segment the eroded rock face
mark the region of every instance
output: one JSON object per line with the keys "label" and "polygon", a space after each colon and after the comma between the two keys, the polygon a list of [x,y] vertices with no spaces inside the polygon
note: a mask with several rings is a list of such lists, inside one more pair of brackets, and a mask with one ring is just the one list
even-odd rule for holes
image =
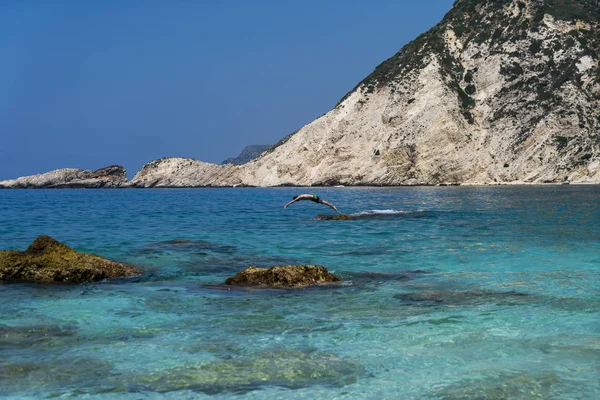
{"label": "eroded rock face", "polygon": [[60,169],[37,175],[22,177],[13,180],[9,180],[0,182],[0,188],[115,188],[124,187],[127,183],[127,178],[125,169],[121,166],[113,165],[93,171],[70,168]]}
{"label": "eroded rock face", "polygon": [[199,187],[222,186],[236,186],[242,184],[238,175],[239,167],[230,164],[222,165],[212,164],[189,158],[171,157],[164,158],[145,164],[129,183],[130,187]]}
{"label": "eroded rock face", "polygon": [[10,282],[61,283],[79,283],[97,281],[114,278],[135,276],[141,274],[141,270],[128,265],[111,261],[95,255],[78,252],[48,236],[39,236],[24,252],[12,250],[0,251],[0,281]]}
{"label": "eroded rock face", "polygon": [[291,265],[287,266],[277,266],[269,268],[258,268],[253,266],[249,267],[237,274],[233,277],[226,280],[225,284],[229,285],[248,286],[294,287],[303,287],[318,284],[331,283],[341,281],[336,276],[328,272],[326,268],[320,266],[308,265]]}

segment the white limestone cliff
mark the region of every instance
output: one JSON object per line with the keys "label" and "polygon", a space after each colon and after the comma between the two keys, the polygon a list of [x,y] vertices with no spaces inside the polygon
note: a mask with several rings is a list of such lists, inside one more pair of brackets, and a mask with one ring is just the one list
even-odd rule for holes
{"label": "white limestone cliff", "polygon": [[458,0],[443,20],[384,62],[342,99],[334,109],[285,138],[257,158],[242,166],[210,164],[187,158],[166,158],[147,163],[125,187],[162,187],[320,185],[400,185],[572,183],[600,183],[600,11],[595,0]]}
{"label": "white limestone cliff", "polygon": [[287,137],[258,158],[237,169],[201,164],[196,173],[186,172],[186,180],[178,178],[179,172],[170,164],[164,169],[154,169],[152,185],[216,186],[238,184],[256,186],[301,185],[374,185],[536,183],[551,182],[600,183],[600,82],[597,51],[599,26],[595,19],[565,21],[545,12],[554,10],[542,1],[506,0],[502,2],[458,0],[443,21],[382,64],[350,93],[331,111]]}
{"label": "white limestone cliff", "polygon": [[238,169],[241,167],[230,164],[222,165],[212,164],[189,158],[170,157],[157,160],[146,164],[134,177],[128,184],[132,187],[191,187],[214,186],[236,186],[242,183],[238,177]]}

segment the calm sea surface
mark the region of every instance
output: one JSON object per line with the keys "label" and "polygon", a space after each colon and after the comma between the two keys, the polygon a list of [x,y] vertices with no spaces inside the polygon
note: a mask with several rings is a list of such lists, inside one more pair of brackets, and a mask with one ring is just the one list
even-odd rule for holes
{"label": "calm sea surface", "polygon": [[[177,399],[214,398],[287,399],[343,398],[456,399],[600,399],[600,186],[551,186],[541,187],[342,188],[81,190],[0,190],[0,249],[24,249],[40,234],[50,235],[78,250],[137,265],[146,272],[142,278],[72,286],[0,284],[0,398]],[[221,286],[226,278],[251,265],[265,267],[286,264],[316,264],[324,266],[344,280],[339,285],[298,290],[244,290]],[[313,192],[335,204],[341,212],[359,214],[362,219],[343,221],[317,221],[315,215],[334,211],[306,200],[283,209],[293,195]]]}

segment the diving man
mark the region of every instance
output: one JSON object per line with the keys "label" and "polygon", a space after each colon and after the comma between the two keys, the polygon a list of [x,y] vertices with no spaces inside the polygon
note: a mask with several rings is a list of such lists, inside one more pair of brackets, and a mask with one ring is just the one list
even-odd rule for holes
{"label": "diving man", "polygon": [[328,206],[335,210],[337,213],[337,208],[332,204],[325,200],[320,199],[317,195],[313,194],[302,194],[297,196],[293,197],[293,200],[286,204],[284,207],[285,208],[297,201],[304,200],[308,200],[312,201],[316,203],[323,204]]}

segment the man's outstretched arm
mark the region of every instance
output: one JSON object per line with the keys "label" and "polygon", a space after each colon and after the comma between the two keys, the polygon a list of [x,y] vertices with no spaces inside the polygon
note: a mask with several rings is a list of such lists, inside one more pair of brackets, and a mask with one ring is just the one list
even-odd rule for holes
{"label": "man's outstretched arm", "polygon": [[288,203],[283,207],[286,208],[290,205],[298,200],[299,199],[294,199]]}
{"label": "man's outstretched arm", "polygon": [[331,203],[327,202],[329,201],[321,200],[322,203],[330,207],[336,211],[336,212],[338,211],[336,207]]}

